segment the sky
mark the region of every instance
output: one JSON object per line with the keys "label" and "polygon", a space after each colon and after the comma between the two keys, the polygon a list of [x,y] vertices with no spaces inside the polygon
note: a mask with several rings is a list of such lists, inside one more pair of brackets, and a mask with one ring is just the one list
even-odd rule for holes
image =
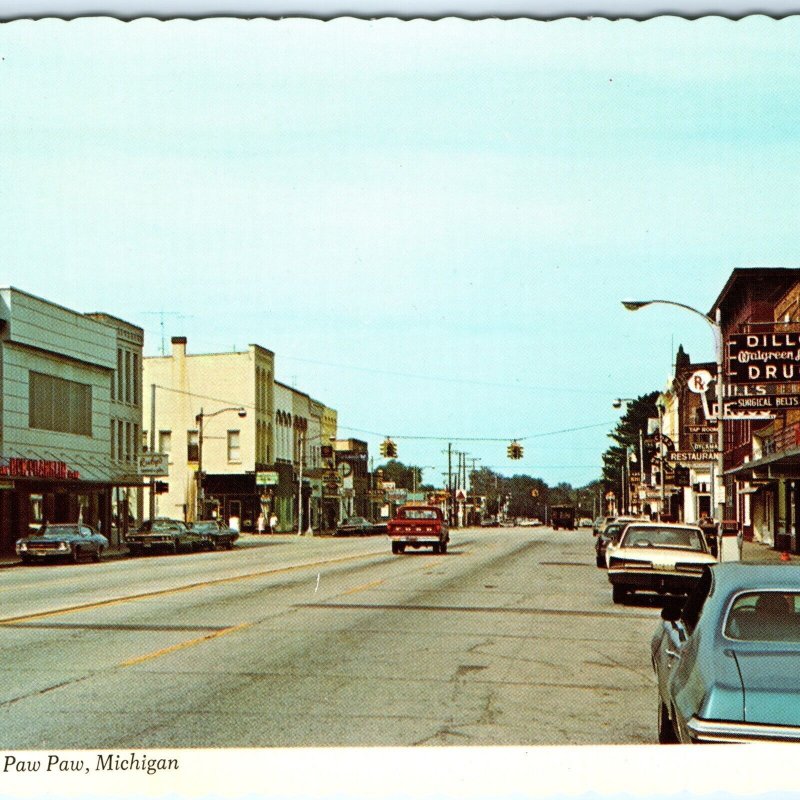
{"label": "sky", "polygon": [[[377,462],[379,441],[392,435],[401,461],[425,467],[424,481],[442,484],[448,441],[476,466],[581,486],[598,477],[609,433],[621,413],[611,402],[665,387],[679,343],[698,361],[714,360],[712,332],[700,319],[679,309],[653,306],[632,314],[619,304],[625,298],[675,300],[708,312],[734,267],[800,267],[798,235],[800,78],[798,20],[752,17],[736,23],[723,19],[504,21],[222,20],[126,23],[105,19],[22,21],[0,26],[0,281],[79,311],[106,311],[145,328],[145,355],[157,355],[173,336],[186,336],[188,353],[225,352],[257,343],[276,352],[276,378],[338,410],[339,436],[366,439]],[[525,446],[521,462],[505,457],[512,438]]]}

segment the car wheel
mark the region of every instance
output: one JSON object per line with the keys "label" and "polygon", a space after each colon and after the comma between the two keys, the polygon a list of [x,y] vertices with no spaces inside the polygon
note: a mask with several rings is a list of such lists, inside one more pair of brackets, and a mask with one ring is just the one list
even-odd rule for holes
{"label": "car wheel", "polygon": [[228,539],[225,543],[225,546],[224,544],[226,550],[232,550],[234,547],[234,542],[232,539]]}
{"label": "car wheel", "polygon": [[20,556],[22,564],[27,565],[31,564],[32,560],[30,556],[26,555],[22,555]]}
{"label": "car wheel", "polygon": [[602,556],[598,554],[596,557],[596,564],[598,568],[605,568],[606,564],[604,556]]}
{"label": "car wheel", "polygon": [[138,556],[142,554],[142,549],[140,546],[132,545],[128,545],[129,556]]}
{"label": "car wheel", "polygon": [[400,546],[398,542],[392,542],[391,546],[393,555],[394,554],[398,554],[403,551],[401,551]]}
{"label": "car wheel", "polygon": [[615,604],[620,604],[624,603],[628,595],[628,592],[625,586],[619,585],[614,585],[612,588],[612,599]]}
{"label": "car wheel", "polygon": [[658,727],[658,742],[661,744],[675,744],[679,741],[674,729],[672,720],[670,720],[667,708],[659,696],[659,707],[657,723]]}
{"label": "car wheel", "polygon": [[171,550],[173,554],[177,554],[179,551],[179,544],[177,539],[173,540],[173,541]]}

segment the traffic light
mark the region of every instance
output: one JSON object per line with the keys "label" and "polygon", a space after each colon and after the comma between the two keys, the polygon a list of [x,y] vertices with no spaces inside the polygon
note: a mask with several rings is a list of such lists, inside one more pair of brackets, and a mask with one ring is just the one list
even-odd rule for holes
{"label": "traffic light", "polygon": [[523,447],[515,441],[508,445],[507,452],[508,458],[514,460],[520,460],[523,456]]}
{"label": "traffic light", "polygon": [[380,445],[380,453],[383,458],[387,458],[388,447],[387,440],[384,440]]}
{"label": "traffic light", "polygon": [[392,458],[396,458],[398,452],[396,443],[389,439],[387,442],[387,457]]}
{"label": "traffic light", "polygon": [[169,490],[168,483],[163,481],[155,481],[154,488],[154,493],[159,494],[167,493]]}

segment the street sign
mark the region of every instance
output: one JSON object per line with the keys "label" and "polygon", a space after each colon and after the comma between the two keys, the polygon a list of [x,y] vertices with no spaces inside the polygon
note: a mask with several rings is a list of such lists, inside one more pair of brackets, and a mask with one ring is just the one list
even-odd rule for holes
{"label": "street sign", "polygon": [[158,477],[169,475],[168,461],[169,457],[167,453],[161,453],[149,452],[140,454],[139,459],[139,474],[143,476]]}
{"label": "street sign", "polygon": [[715,424],[690,424],[685,427],[686,432],[690,434],[714,434],[717,429]]}
{"label": "street sign", "polygon": [[800,395],[794,394],[767,394],[763,395],[743,397],[737,397],[730,400],[726,400],[725,405],[726,409],[730,408],[746,410],[779,410],[796,409],[800,408]]}
{"label": "street sign", "polygon": [[277,471],[257,471],[255,474],[255,483],[260,486],[273,485],[277,485],[279,482],[279,476]]}
{"label": "street sign", "polygon": [[455,499],[458,501],[465,501],[466,499],[466,492],[462,489],[457,489],[455,493]]}

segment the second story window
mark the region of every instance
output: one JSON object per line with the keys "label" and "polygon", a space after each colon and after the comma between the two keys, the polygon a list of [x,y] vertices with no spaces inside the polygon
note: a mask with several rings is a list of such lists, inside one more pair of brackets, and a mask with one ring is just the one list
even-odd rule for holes
{"label": "second story window", "polygon": [[228,462],[241,462],[240,437],[240,430],[229,430],[227,433],[227,440]]}
{"label": "second story window", "polygon": [[199,447],[198,430],[189,430],[187,433],[187,460],[190,462],[197,462],[199,459]]}
{"label": "second story window", "polygon": [[158,452],[169,454],[171,453],[171,431],[163,430],[159,431],[158,446]]}

